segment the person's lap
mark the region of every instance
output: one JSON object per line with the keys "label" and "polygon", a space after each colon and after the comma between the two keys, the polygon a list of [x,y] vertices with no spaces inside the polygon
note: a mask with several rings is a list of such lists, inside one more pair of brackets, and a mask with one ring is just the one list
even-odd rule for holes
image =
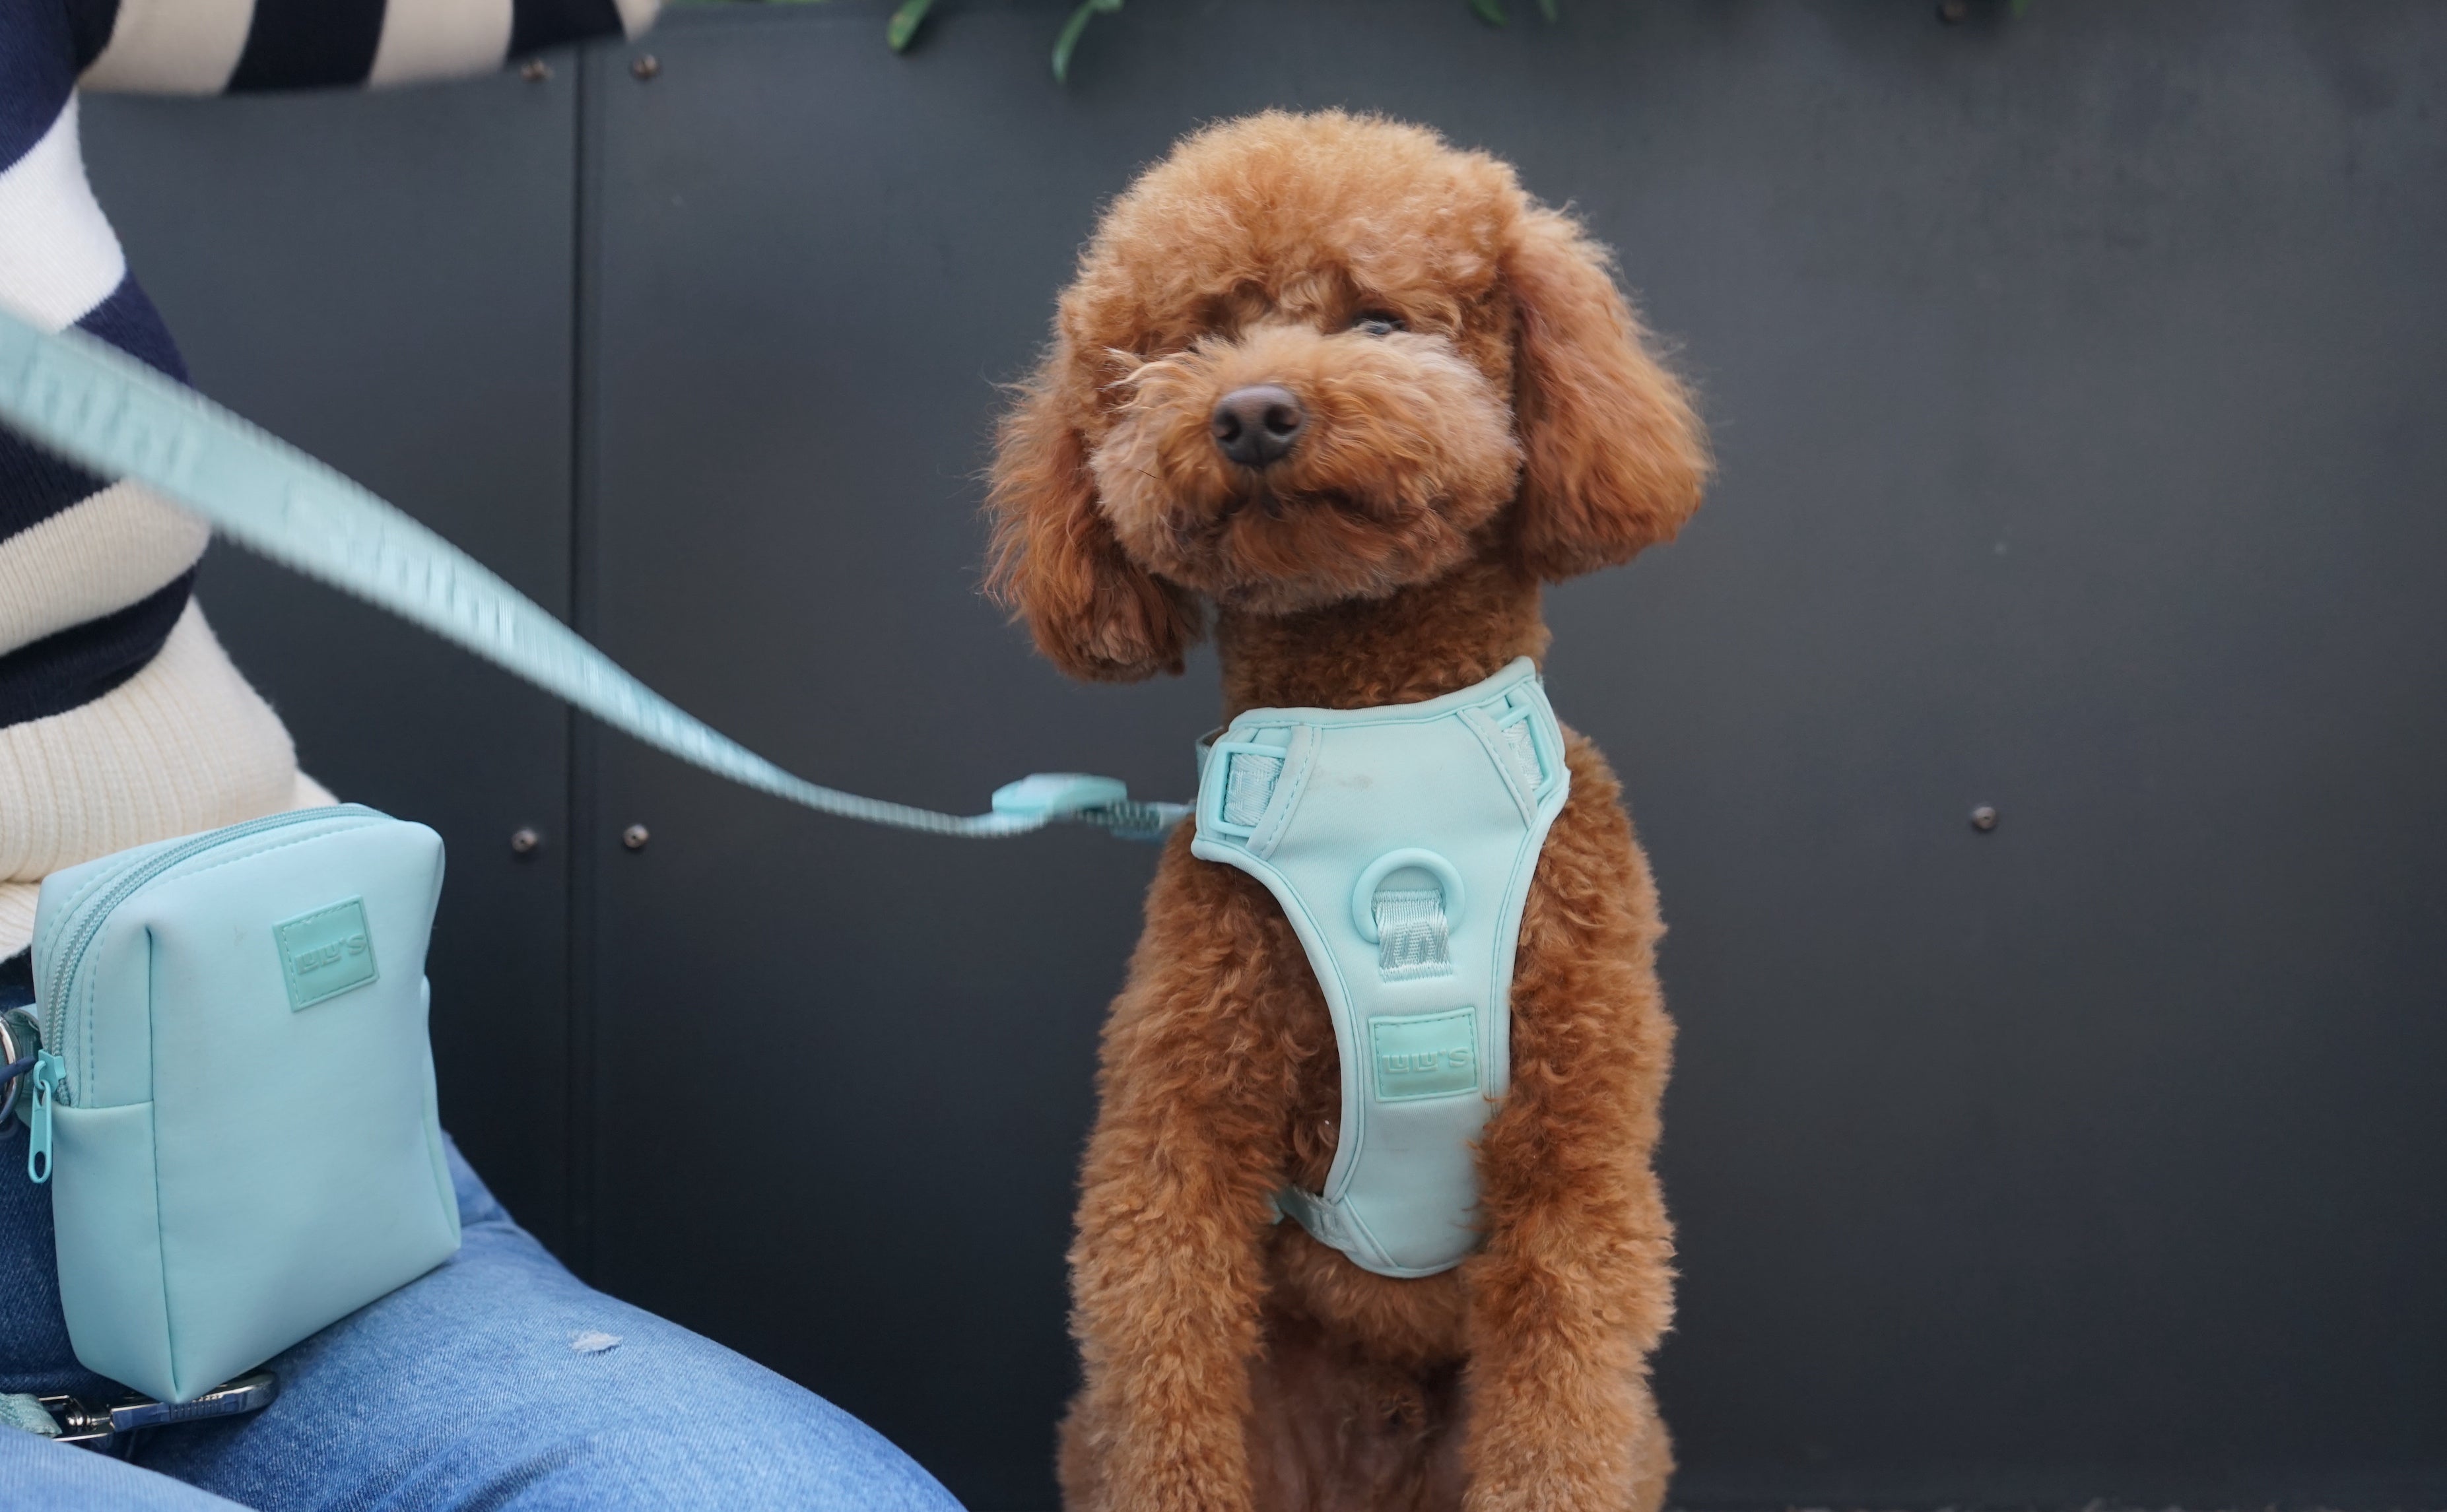
{"label": "person's lap", "polygon": [[183,1512],[228,1505],[205,1492],[267,1512],[338,1507],[385,1512],[454,1508],[663,1508],[953,1509],[958,1505],[930,1476],[872,1430],[812,1394],[720,1346],[583,1286],[512,1221],[452,1149],[465,1239],[454,1260],[278,1356],[281,1397],[259,1414],[151,1431],[136,1446],[132,1461],[156,1476],[17,1432],[0,1432],[0,1482],[12,1504],[124,1507],[131,1512]]}

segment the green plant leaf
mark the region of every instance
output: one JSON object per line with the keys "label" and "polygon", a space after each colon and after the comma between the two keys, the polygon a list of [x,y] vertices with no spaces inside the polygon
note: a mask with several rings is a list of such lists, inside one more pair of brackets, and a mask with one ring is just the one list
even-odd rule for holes
{"label": "green plant leaf", "polygon": [[1083,32],[1094,14],[1118,12],[1122,8],[1123,0],[1083,0],[1069,18],[1058,35],[1052,55],[1053,71],[1057,84],[1067,85],[1067,75],[1072,54]]}
{"label": "green plant leaf", "polygon": [[933,0],[904,0],[891,15],[887,25],[886,40],[894,52],[905,51],[930,10]]}
{"label": "green plant leaf", "polygon": [[1508,16],[1503,0],[1469,0],[1470,9],[1486,24],[1495,27],[1505,27],[1508,21]]}
{"label": "green plant leaf", "polygon": [[1539,8],[1544,20],[1551,25],[1559,20],[1558,0],[1539,0]]}

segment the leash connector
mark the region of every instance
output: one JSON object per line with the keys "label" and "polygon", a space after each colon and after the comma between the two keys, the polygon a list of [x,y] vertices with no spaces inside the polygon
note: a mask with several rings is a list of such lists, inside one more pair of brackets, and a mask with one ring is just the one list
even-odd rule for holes
{"label": "leash connector", "polygon": [[1077,816],[1087,811],[1107,808],[1128,802],[1128,787],[1120,780],[1080,773],[1036,773],[1002,786],[992,795],[992,809],[997,815],[1042,824]]}
{"label": "leash connector", "polygon": [[109,1407],[93,1407],[71,1395],[46,1395],[35,1398],[62,1427],[55,1442],[103,1445],[123,1431],[256,1411],[275,1401],[279,1390],[277,1376],[266,1370],[234,1380],[181,1404],[167,1404],[141,1396],[129,1396]]}
{"label": "leash connector", "polygon": [[1036,773],[996,790],[991,804],[996,816],[1010,822],[1014,833],[1038,828],[1056,822],[1081,822],[1102,828],[1117,838],[1160,841],[1189,810],[1183,804],[1129,801],[1126,784],[1117,779],[1078,773]]}

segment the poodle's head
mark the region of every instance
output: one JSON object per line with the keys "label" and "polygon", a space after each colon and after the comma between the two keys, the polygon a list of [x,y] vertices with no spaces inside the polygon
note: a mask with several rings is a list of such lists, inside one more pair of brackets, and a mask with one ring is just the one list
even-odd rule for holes
{"label": "poodle's head", "polygon": [[1675,532],[1698,502],[1708,462],[1686,393],[1651,353],[1601,249],[1570,219],[1529,199],[1506,163],[1450,147],[1430,131],[1367,117],[1271,112],[1202,130],[1144,175],[1107,211],[1059,307],[1053,344],[1003,422],[992,478],[993,589],[1026,618],[1042,652],[1073,675],[1122,681],[1179,668],[1210,602],[1256,614],[1288,614],[1430,582],[1473,558],[1500,553],[1527,574],[1553,579],[1621,562]]}

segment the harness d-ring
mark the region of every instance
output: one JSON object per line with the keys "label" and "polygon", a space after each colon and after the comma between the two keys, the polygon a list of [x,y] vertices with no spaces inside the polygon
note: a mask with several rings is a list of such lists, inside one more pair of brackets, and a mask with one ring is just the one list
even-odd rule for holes
{"label": "harness d-ring", "polygon": [[1457,923],[1463,913],[1465,891],[1461,875],[1453,864],[1433,851],[1418,848],[1404,848],[1382,855],[1362,872],[1354,889],[1351,903],[1353,922],[1362,939],[1372,944],[1380,942],[1375,916],[1374,898],[1384,878],[1398,870],[1413,867],[1432,874],[1443,893],[1443,905],[1449,923]]}

